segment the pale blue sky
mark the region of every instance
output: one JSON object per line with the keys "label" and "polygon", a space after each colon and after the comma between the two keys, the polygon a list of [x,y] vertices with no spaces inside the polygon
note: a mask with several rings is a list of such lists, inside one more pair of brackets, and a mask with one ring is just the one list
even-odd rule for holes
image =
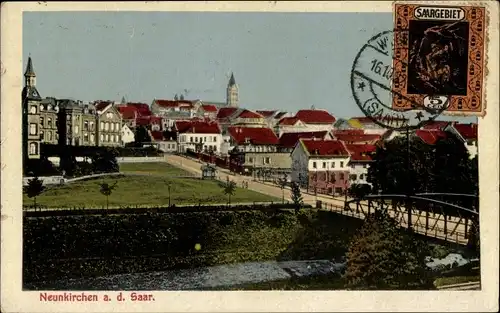
{"label": "pale blue sky", "polygon": [[277,108],[294,112],[301,108],[315,107],[327,109],[339,118],[363,115],[352,98],[350,87],[350,72],[354,58],[363,45],[374,35],[392,28],[392,13],[272,13],[142,12],[25,12],[23,23],[23,55],[24,65],[30,53],[37,76],[37,88],[43,97],[72,98],[86,101],[101,99],[121,100],[123,95],[130,101],[151,103],[153,98],[170,99],[188,89],[187,98],[211,101],[225,101],[225,92],[229,74],[233,71],[240,90],[240,106],[252,109]]}

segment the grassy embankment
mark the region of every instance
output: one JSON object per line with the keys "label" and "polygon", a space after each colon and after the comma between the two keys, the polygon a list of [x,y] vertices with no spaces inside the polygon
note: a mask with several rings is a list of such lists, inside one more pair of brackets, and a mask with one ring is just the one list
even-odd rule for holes
{"label": "grassy embankment", "polygon": [[[172,204],[195,204],[226,203],[228,199],[217,181],[185,177],[191,175],[183,170],[172,166],[166,163],[133,163],[129,164],[121,164],[120,169],[126,176],[99,178],[74,182],[59,186],[50,187],[36,199],[39,205],[50,207],[92,207],[97,208],[106,206],[106,197],[101,194],[99,184],[105,182],[111,184],[117,183],[116,188],[109,198],[109,207],[151,205],[167,205],[169,201],[169,184],[171,185],[170,196]],[[247,189],[238,187],[231,199],[231,203],[272,202],[281,202],[280,198],[266,195]],[[33,200],[24,195],[23,204],[31,205]]]}

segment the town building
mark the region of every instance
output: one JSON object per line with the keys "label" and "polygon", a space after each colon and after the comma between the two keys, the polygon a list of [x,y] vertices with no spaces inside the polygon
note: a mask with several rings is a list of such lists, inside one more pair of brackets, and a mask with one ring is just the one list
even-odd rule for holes
{"label": "town building", "polygon": [[318,132],[297,132],[283,133],[279,139],[279,151],[282,152],[291,153],[300,139],[309,139],[314,138],[322,140],[332,140],[333,136],[329,132],[325,131],[320,131]]}
{"label": "town building", "polygon": [[289,132],[300,132],[323,131],[332,131],[336,120],[332,115],[325,110],[311,108],[313,109],[308,109],[300,110],[292,117],[284,117],[277,123],[275,132],[280,136],[284,133]]}
{"label": "town building", "polygon": [[25,79],[24,84],[25,85],[22,91],[22,123],[23,145],[23,168],[25,168],[29,159],[40,159],[40,103],[42,99],[36,88],[36,75],[33,66],[31,57],[29,57],[25,73],[24,74]]}
{"label": "town building", "polygon": [[97,121],[96,117],[97,113],[96,108],[91,104],[84,104],[80,101],[75,101],[71,99],[59,99],[55,101],[58,108],[57,122],[58,136],[58,144],[62,146],[94,146],[99,145],[98,136],[97,137],[99,130],[97,126]]}
{"label": "town building", "polygon": [[226,102],[228,107],[238,107],[239,105],[239,88],[235,81],[234,74],[232,73],[229,81],[228,84],[226,92]]}
{"label": "town building", "polygon": [[345,144],[346,147],[350,154],[349,166],[350,168],[350,173],[349,177],[350,185],[357,184],[365,184],[372,185],[367,181],[368,175],[368,169],[370,165],[373,161],[373,156],[376,151],[377,147],[376,145],[366,144]]}
{"label": "town building", "polygon": [[349,178],[350,169],[349,167],[350,155],[344,143],[340,141],[336,140],[304,139],[300,139],[291,155],[292,160],[291,175],[291,180],[298,183],[301,187],[306,188],[311,192],[333,195],[338,195],[344,193],[350,185]]}
{"label": "town building", "polygon": [[266,127],[273,129],[275,129],[276,126],[280,120],[286,117],[291,117],[290,113],[277,110],[258,110],[255,112],[263,116],[267,125]]}
{"label": "town building", "polygon": [[202,102],[202,104],[198,106],[196,114],[199,117],[206,118],[212,120],[214,120],[215,119],[217,115],[218,109],[215,105],[211,104],[203,104]]}
{"label": "town building", "polygon": [[96,137],[98,146],[121,146],[122,119],[121,115],[116,107],[113,102],[109,101],[99,101],[94,104],[95,105],[97,132]]}
{"label": "town building", "polygon": [[231,117],[231,126],[248,127],[266,127],[267,124],[263,116],[255,112],[245,109],[238,109]]}
{"label": "town building", "polygon": [[217,154],[220,153],[222,141],[221,131],[218,124],[216,122],[198,121],[177,121],[175,124],[174,129],[177,134],[178,144],[178,152],[185,153],[189,150],[196,152],[205,152]]}
{"label": "town building", "polygon": [[131,143],[135,142],[135,135],[134,131],[130,128],[128,124],[124,123],[123,123],[121,131],[121,145],[124,146]]}
{"label": "town building", "polygon": [[152,142],[157,149],[165,153],[174,153],[178,151],[178,144],[174,137],[166,135],[166,132],[162,131],[150,131],[149,133],[152,139]]}
{"label": "town building", "polygon": [[41,143],[48,144],[58,144],[58,133],[57,124],[59,107],[55,98],[48,97],[41,100],[40,103],[40,139]]}
{"label": "town building", "polygon": [[382,134],[365,133],[364,129],[356,129],[352,130],[335,130],[332,132],[334,139],[342,141],[346,144],[370,144],[375,145],[378,141],[382,140]]}
{"label": "town building", "polygon": [[257,127],[244,127],[232,126],[228,128],[228,133],[230,138],[229,145],[230,162],[237,170],[243,174],[252,175],[257,178],[265,180],[274,180],[290,173],[291,164],[290,153],[278,152],[279,140],[271,128]]}

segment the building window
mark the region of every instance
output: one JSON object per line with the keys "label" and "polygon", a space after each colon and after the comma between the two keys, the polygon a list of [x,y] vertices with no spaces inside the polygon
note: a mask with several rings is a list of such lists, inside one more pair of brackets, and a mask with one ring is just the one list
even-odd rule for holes
{"label": "building window", "polygon": [[88,142],[89,138],[88,133],[84,133],[84,142]]}
{"label": "building window", "polygon": [[217,150],[216,146],[214,144],[213,149],[213,151],[216,152]]}
{"label": "building window", "polygon": [[30,135],[36,135],[37,133],[37,124],[32,123],[31,125],[30,123]]}
{"label": "building window", "polygon": [[88,121],[84,121],[84,130],[87,131],[89,130],[89,125]]}
{"label": "building window", "polygon": [[363,164],[363,168],[367,169],[365,168],[367,168],[367,164]]}
{"label": "building window", "polygon": [[100,134],[100,141],[104,141],[104,137],[103,134]]}
{"label": "building window", "polygon": [[109,142],[110,140],[109,134],[106,134],[106,140],[104,141]]}
{"label": "building window", "polygon": [[264,160],[264,164],[270,164],[270,158],[269,157],[265,157]]}
{"label": "building window", "polygon": [[79,133],[79,127],[77,124],[74,128],[74,133],[77,134]]}
{"label": "building window", "polygon": [[193,143],[193,137],[190,137],[190,142]]}
{"label": "building window", "polygon": [[120,130],[120,126],[119,123],[115,123],[115,127],[116,131],[119,131]]}
{"label": "building window", "polygon": [[47,139],[50,141],[52,141],[52,132],[49,131],[47,134]]}
{"label": "building window", "polygon": [[217,142],[217,138],[215,135],[213,138],[213,142]]}
{"label": "building window", "polygon": [[344,180],[344,173],[340,173],[340,180]]}
{"label": "building window", "polygon": [[197,144],[198,140],[198,137],[195,137],[195,141]]}
{"label": "building window", "polygon": [[344,162],[342,161],[341,160],[340,165],[341,168],[344,167]]}
{"label": "building window", "polygon": [[105,122],[105,123],[104,127],[105,125],[104,130],[107,131],[109,130],[109,122]]}
{"label": "building window", "polygon": [[90,141],[93,142],[95,141],[95,135],[94,134],[90,134]]}
{"label": "building window", "polygon": [[100,122],[100,129],[103,130],[104,130],[104,122]]}
{"label": "building window", "polygon": [[317,166],[316,162],[313,162],[313,168],[317,168]]}
{"label": "building window", "polygon": [[33,104],[30,108],[30,113],[32,114],[36,114],[37,112],[37,107],[34,105]]}
{"label": "building window", "polygon": [[335,162],[332,162],[332,163],[331,167],[334,168],[335,168]]}
{"label": "building window", "polygon": [[90,130],[94,130],[94,122],[92,121],[90,121]]}
{"label": "building window", "polygon": [[326,168],[326,162],[322,162],[322,168]]}
{"label": "building window", "polygon": [[53,127],[52,123],[52,119],[50,118],[47,119],[48,128],[52,128]]}
{"label": "building window", "polygon": [[44,138],[44,132],[42,131],[40,131],[40,140],[43,140]]}
{"label": "building window", "polygon": [[40,125],[43,129],[44,125],[44,118],[42,117],[40,117]]}
{"label": "building window", "polygon": [[30,143],[30,154],[32,155],[36,155],[37,153],[37,144],[35,143]]}
{"label": "building window", "polygon": [[356,174],[352,174],[350,178],[353,182],[354,181],[357,179],[357,175]]}
{"label": "building window", "polygon": [[364,179],[364,175],[362,174],[361,173],[359,177],[361,180]]}

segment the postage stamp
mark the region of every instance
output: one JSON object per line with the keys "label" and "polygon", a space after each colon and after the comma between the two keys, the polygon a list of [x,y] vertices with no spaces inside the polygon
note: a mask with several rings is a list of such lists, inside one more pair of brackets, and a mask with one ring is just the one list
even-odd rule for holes
{"label": "postage stamp", "polygon": [[[23,2],[2,4],[1,17],[1,304],[1,312],[235,312],[416,311],[498,311],[498,237],[499,123],[498,116],[499,48],[498,35],[498,4],[469,2],[395,3],[386,1],[264,2],[74,2]],[[445,291],[470,290],[466,297]]]}
{"label": "postage stamp", "polygon": [[443,113],[463,115],[485,115],[484,86],[484,77],[486,60],[485,47],[487,40],[485,31],[486,27],[486,7],[473,5],[459,6],[439,6],[420,4],[397,3],[394,7],[394,35],[393,88],[396,95],[393,98],[393,108],[411,108],[417,106],[427,107],[449,102]]}

